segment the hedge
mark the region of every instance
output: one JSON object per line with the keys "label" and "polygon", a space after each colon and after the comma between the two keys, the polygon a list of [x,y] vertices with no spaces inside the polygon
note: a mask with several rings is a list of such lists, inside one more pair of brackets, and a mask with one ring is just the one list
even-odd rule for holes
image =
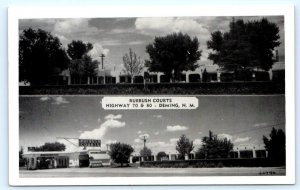
{"label": "hedge", "polygon": [[205,83],[158,83],[146,84],[146,89],[143,84],[117,84],[95,85],[76,85],[54,86],[19,86],[19,94],[22,95],[45,94],[100,94],[104,95],[109,94],[119,95],[142,94],[180,94],[184,95],[203,94],[271,94],[285,94],[285,86],[284,82],[274,82],[271,81],[267,82],[235,82]]}
{"label": "hedge", "polygon": [[176,160],[154,161],[149,161],[141,162],[140,165],[142,167],[148,167],[169,168],[189,168],[187,167],[196,168],[219,167],[268,167],[281,166],[281,164],[279,164],[267,158],[255,158],[237,159],[233,159],[227,158],[229,159],[206,159],[184,160]]}

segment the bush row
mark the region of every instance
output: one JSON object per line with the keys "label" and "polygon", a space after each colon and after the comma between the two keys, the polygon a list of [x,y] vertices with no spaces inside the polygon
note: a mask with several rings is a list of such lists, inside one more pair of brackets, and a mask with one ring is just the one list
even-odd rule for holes
{"label": "bush row", "polygon": [[186,160],[182,160],[160,161],[151,161],[141,162],[140,165],[142,167],[149,167],[170,168],[193,168],[222,167],[268,167],[281,166],[281,165],[273,161],[266,158],[251,158],[247,159],[206,159]]}
{"label": "bush row", "polygon": [[168,83],[146,84],[146,87],[142,84],[117,84],[95,85],[77,85],[55,86],[20,86],[19,91],[20,95],[45,94],[104,94],[102,95],[111,94],[285,94],[285,86],[284,82],[223,82],[221,83]]}

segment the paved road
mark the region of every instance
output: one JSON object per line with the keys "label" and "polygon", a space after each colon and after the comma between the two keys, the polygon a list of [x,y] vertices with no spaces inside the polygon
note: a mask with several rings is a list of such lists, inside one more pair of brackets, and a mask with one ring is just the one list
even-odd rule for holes
{"label": "paved road", "polygon": [[156,177],[171,176],[169,177],[178,176],[249,176],[272,175],[285,175],[286,171],[285,168],[271,167],[263,168],[257,167],[259,168],[149,168],[131,167],[129,168],[63,168],[57,169],[33,170],[20,170],[19,174],[21,178],[35,178],[62,177]]}

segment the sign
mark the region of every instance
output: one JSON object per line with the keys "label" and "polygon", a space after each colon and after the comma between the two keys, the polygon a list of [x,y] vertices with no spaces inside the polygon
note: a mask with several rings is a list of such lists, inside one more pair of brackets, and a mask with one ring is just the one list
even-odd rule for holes
{"label": "sign", "polygon": [[101,140],[93,139],[79,139],[79,146],[88,147],[101,147]]}
{"label": "sign", "polygon": [[101,102],[102,106],[103,109],[108,110],[135,110],[140,109],[138,110],[147,109],[164,109],[168,110],[173,109],[179,110],[177,109],[196,109],[198,106],[198,99],[195,97],[190,97],[182,96],[184,97],[175,96],[177,97],[163,96],[152,97],[144,96],[122,96],[124,97],[116,96],[106,96],[108,97],[103,97]]}

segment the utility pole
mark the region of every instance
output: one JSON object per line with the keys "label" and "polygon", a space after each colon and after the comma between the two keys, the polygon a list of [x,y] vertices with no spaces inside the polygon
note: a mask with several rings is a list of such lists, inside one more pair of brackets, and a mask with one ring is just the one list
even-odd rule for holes
{"label": "utility pole", "polygon": [[144,135],[139,138],[142,140],[143,140],[144,145],[144,149],[146,146],[146,142],[148,137],[145,135]]}
{"label": "utility pole", "polygon": [[99,56],[101,57],[102,69],[103,71],[104,67],[104,59],[105,55],[103,53]]}

